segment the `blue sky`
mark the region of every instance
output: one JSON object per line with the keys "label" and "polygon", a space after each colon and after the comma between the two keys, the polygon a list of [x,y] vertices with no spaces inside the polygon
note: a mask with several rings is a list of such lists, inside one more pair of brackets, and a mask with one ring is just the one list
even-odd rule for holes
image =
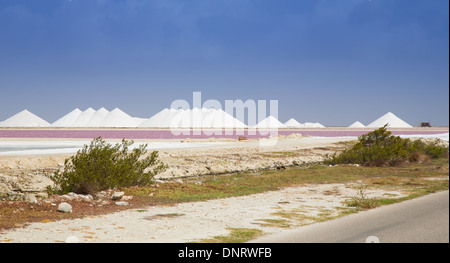
{"label": "blue sky", "polygon": [[367,124],[389,111],[415,126],[421,121],[430,121],[435,125],[449,125],[449,1],[442,0],[191,0],[0,0],[0,122],[26,108],[51,123],[76,108],[85,109],[89,107],[111,109],[118,107],[132,116],[148,118],[179,98],[192,102],[193,91],[202,91],[202,100],[279,100],[279,119],[284,122],[293,117],[300,122],[318,122],[330,126],[350,124],[357,120]]}

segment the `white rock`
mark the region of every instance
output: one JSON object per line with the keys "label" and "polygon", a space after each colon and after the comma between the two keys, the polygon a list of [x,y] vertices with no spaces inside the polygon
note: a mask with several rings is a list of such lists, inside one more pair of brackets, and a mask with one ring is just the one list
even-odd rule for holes
{"label": "white rock", "polygon": [[126,201],[134,199],[133,198],[133,196],[124,196],[120,199],[123,201]]}
{"label": "white rock", "polygon": [[124,196],[124,192],[114,192],[111,197],[112,200],[119,200]]}
{"label": "white rock", "polygon": [[36,199],[35,195],[31,194],[27,194],[23,197],[24,201],[32,203],[37,203],[37,199]]}
{"label": "white rock", "polygon": [[72,207],[69,203],[63,202],[58,205],[58,210],[59,212],[68,213],[72,213]]}

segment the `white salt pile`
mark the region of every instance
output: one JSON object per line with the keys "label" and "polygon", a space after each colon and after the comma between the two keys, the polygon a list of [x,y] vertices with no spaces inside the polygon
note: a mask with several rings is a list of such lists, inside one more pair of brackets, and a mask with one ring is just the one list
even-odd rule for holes
{"label": "white salt pile", "polygon": [[87,110],[83,111],[76,109],[59,119],[52,124],[53,127],[99,127],[97,128],[106,127],[136,127],[140,124],[145,120],[140,118],[132,117],[124,112],[118,108],[116,108],[111,112],[103,107],[98,110],[94,110],[93,108],[88,108]]}
{"label": "white salt pile", "polygon": [[80,109],[76,108],[76,109],[67,114],[59,119],[53,123],[52,124],[53,127],[68,127],[72,125],[76,120],[82,112]]}
{"label": "white salt pile", "polygon": [[[197,108],[184,110],[185,109],[169,109],[165,108],[147,120],[142,123],[139,127],[152,128],[244,128],[248,127],[246,124],[221,109],[212,109],[203,108],[201,109]],[[254,126],[254,128],[321,128],[326,127],[317,122],[313,123],[307,122],[303,124],[300,123],[294,119],[291,119],[284,124],[274,117],[273,116],[269,116]]]}
{"label": "white salt pile", "polygon": [[118,108],[115,108],[115,109],[107,114],[103,119],[100,124],[100,127],[136,127],[140,124],[141,120],[137,118],[132,117]]}
{"label": "white salt pile", "polygon": [[315,123],[310,122],[306,122],[300,125],[302,126],[300,127],[305,128],[324,128],[326,127],[318,122],[313,122]]}
{"label": "white salt pile", "polygon": [[366,127],[365,125],[358,121],[356,121],[347,127],[352,128],[362,128]]}
{"label": "white salt pile", "polygon": [[221,109],[216,110],[214,109],[210,109],[210,113],[207,114],[203,120],[202,125],[206,128],[244,128],[248,127],[244,123],[233,117],[233,116],[226,112]]}
{"label": "white salt pile", "polygon": [[89,121],[95,113],[96,111],[92,108],[88,108],[88,109],[79,114],[75,121],[67,126],[68,127],[87,127],[87,125]]}
{"label": "white salt pile", "polygon": [[0,127],[49,127],[52,125],[35,114],[34,114],[27,110],[24,110],[20,112],[1,122],[0,123]]}
{"label": "white salt pile", "polygon": [[[133,127],[156,128],[247,128],[247,125],[221,109],[206,108],[180,109],[164,109],[148,119],[132,117],[118,108],[116,108],[111,112],[102,107],[98,111],[91,108],[82,111],[78,108],[72,111],[51,124],[27,110],[21,112],[0,123],[0,127],[77,127],[81,128],[86,127]],[[283,124],[273,116],[269,116],[254,126],[254,128],[324,128],[325,126],[317,122],[310,122],[300,123],[292,118]],[[402,120],[392,113],[390,111],[366,126],[357,121],[350,125],[349,128],[377,127],[382,127],[387,124],[393,128],[411,128],[412,126]]]}
{"label": "white salt pile", "polygon": [[102,107],[93,114],[86,124],[85,128],[86,127],[101,127],[101,123],[103,122],[106,117],[110,112],[106,109]]}
{"label": "white salt pile", "polygon": [[273,116],[268,116],[268,117],[261,121],[256,125],[253,127],[258,128],[286,128],[286,126]]}
{"label": "white salt pile", "polygon": [[325,128],[325,126],[317,122],[312,123],[312,122],[299,123],[299,122],[292,118],[284,124],[286,127],[291,128]]}
{"label": "white salt pile", "polygon": [[156,128],[245,128],[246,125],[227,113],[220,109],[195,108],[186,110],[182,109],[169,109],[165,108],[147,120],[142,123],[139,127]]}
{"label": "white salt pile", "polygon": [[284,124],[286,127],[291,128],[300,128],[302,126],[301,123],[300,123],[296,120],[292,118],[290,119],[286,122]]}
{"label": "white salt pile", "polygon": [[392,113],[388,112],[368,125],[366,126],[372,128],[377,128],[382,127],[387,124],[390,125],[387,127],[396,128],[409,128],[413,127]]}
{"label": "white salt pile", "polygon": [[154,115],[150,118],[143,122],[139,125],[140,127],[159,128],[166,128],[170,127],[170,121],[178,112],[177,110],[173,109],[168,109],[166,108]]}

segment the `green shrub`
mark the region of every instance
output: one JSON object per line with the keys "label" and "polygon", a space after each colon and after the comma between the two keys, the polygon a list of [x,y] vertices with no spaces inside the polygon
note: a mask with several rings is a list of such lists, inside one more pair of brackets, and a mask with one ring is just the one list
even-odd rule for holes
{"label": "green shrub", "polygon": [[358,191],[358,195],[356,196],[351,197],[350,199],[345,202],[349,207],[354,207],[358,209],[371,209],[376,207],[380,205],[379,201],[374,198],[369,198],[367,192],[367,186],[360,186]]}
{"label": "green shrub", "polygon": [[358,142],[352,148],[347,149],[340,153],[336,153],[325,156],[324,164],[358,164],[370,166],[385,166],[383,165],[393,166],[404,161],[416,161],[425,159],[420,156],[424,155],[431,159],[440,158],[448,155],[449,148],[441,144],[439,139],[433,142],[429,143],[419,140],[412,141],[409,139],[391,135],[391,132],[387,130],[387,124],[385,126],[361,136],[358,138]]}
{"label": "green shrub", "polygon": [[55,183],[54,187],[49,186],[47,191],[51,194],[64,194],[69,192],[73,192],[83,194],[89,194],[104,190],[139,185],[146,185],[151,183],[154,175],[165,170],[168,167],[158,159],[158,151],[153,151],[146,158],[142,157],[147,154],[147,144],[137,147],[130,151],[129,148],[134,142],[123,139],[121,144],[112,145],[105,142],[101,137],[97,137],[89,145],[85,145],[83,149],[78,151],[76,155],[65,160],[65,166],[63,171],[57,171],[48,177]]}

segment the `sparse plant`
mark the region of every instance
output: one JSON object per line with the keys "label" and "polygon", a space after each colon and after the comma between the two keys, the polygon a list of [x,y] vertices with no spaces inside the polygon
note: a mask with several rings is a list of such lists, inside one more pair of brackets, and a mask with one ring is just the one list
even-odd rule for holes
{"label": "sparse plant", "polygon": [[438,138],[433,142],[425,142],[421,140],[417,140],[411,141],[410,139],[392,135],[387,129],[387,124],[385,126],[373,131],[359,137],[356,144],[340,153],[326,154],[324,164],[359,164],[369,166],[394,166],[405,161],[413,162],[426,160],[422,154],[429,158],[434,159],[448,156],[448,146],[443,145]]}
{"label": "sparse plant", "polygon": [[357,196],[354,196],[349,199],[346,203],[348,207],[354,207],[358,209],[370,209],[379,206],[379,202],[374,198],[369,198],[367,192],[367,185],[363,185],[359,187],[359,188]]}
{"label": "sparse plant", "polygon": [[139,185],[147,185],[152,182],[154,175],[165,170],[167,165],[158,160],[158,151],[153,151],[148,156],[147,144],[141,145],[130,151],[129,148],[134,142],[123,139],[122,142],[112,145],[106,142],[100,137],[93,140],[89,145],[85,145],[83,149],[78,151],[76,155],[65,160],[64,170],[54,172],[54,174],[47,176],[56,184],[47,188],[49,194],[64,194],[69,192],[73,192],[83,194],[92,194],[104,190]]}

